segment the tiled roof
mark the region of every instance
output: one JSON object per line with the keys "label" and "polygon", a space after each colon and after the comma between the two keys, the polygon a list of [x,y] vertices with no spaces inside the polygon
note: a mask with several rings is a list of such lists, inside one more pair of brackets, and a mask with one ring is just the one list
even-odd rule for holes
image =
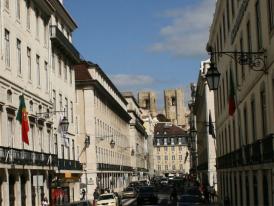
{"label": "tiled roof", "polygon": [[165,136],[176,135],[182,135],[186,134],[186,131],[179,127],[169,122],[163,123],[165,122],[160,122],[162,123],[157,123],[154,129],[154,135],[157,136],[163,136],[167,135]]}
{"label": "tiled roof", "polygon": [[89,65],[84,62],[83,62],[79,64],[74,66],[75,74],[75,78],[76,82],[78,79],[78,81],[85,80],[91,80],[92,78],[89,72],[88,73],[88,69]]}

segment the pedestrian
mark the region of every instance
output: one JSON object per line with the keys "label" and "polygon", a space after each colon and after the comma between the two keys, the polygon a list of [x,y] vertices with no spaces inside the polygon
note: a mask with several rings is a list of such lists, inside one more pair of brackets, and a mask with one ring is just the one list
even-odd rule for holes
{"label": "pedestrian", "polygon": [[49,204],[47,197],[44,197],[42,201],[42,204],[40,205],[44,206],[48,206]]}
{"label": "pedestrian", "polygon": [[177,192],[176,187],[173,187],[173,189],[170,195],[170,200],[175,201],[177,201]]}
{"label": "pedestrian", "polygon": [[99,193],[97,189],[96,188],[93,194],[94,199],[97,200],[99,196]]}
{"label": "pedestrian", "polygon": [[81,200],[85,200],[85,197],[86,193],[85,189],[82,189],[82,194],[81,192],[82,195],[80,199]]}

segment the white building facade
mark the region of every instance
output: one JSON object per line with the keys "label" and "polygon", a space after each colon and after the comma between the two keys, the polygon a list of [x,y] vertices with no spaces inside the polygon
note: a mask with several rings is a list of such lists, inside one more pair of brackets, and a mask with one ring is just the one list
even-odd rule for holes
{"label": "white building facade", "polygon": [[[108,188],[115,191],[120,191],[128,184],[131,179],[132,174],[131,159],[130,141],[129,128],[130,116],[127,112],[127,102],[98,65],[88,62],[83,62],[75,67],[76,72],[77,116],[76,114],[77,124],[76,132],[80,143],[83,146],[85,141],[89,136],[90,144],[82,148],[80,154],[80,161],[86,164],[84,166],[85,173],[82,177],[81,183],[86,184],[87,194],[88,198],[91,198],[95,188],[104,189]],[[113,148],[110,142],[115,143]]]}
{"label": "white building facade", "polygon": [[[202,61],[195,93],[194,109],[193,112],[196,117],[197,143],[197,159],[198,157],[197,171],[200,182],[202,182],[206,185],[214,186],[217,190],[216,158],[216,153],[215,132],[215,128],[213,131],[215,133],[210,132],[209,134],[209,127],[211,126],[213,130],[215,120],[214,97],[214,92],[209,90],[208,86],[205,82],[205,75],[209,66],[209,60],[207,61]],[[211,123],[209,120],[209,116],[211,116]]]}
{"label": "white building facade", "polygon": [[[273,134],[274,130],[273,123],[274,112],[273,101],[274,97],[273,88],[274,67],[273,63],[274,59],[274,4],[273,0],[264,0],[266,1],[254,0],[230,1],[217,0],[214,18],[211,27],[208,45],[214,53],[219,51],[256,52],[264,52],[260,59],[257,55],[256,64],[250,64],[254,59],[255,55],[246,55],[249,57],[244,60],[240,55],[239,58],[232,58],[226,55],[219,56],[217,55],[211,60],[215,62],[221,75],[219,86],[214,95],[215,107],[216,129],[217,159],[218,189],[220,200],[229,199],[231,205],[274,205],[274,200],[273,191],[274,187],[273,178],[274,171],[273,152]],[[228,97],[231,96],[231,91],[234,91],[235,105],[236,109],[229,115]],[[265,69],[260,71],[254,71],[254,69]],[[248,58],[252,56],[252,61]]]}
{"label": "white building facade", "polygon": [[144,122],[141,118],[142,112],[132,92],[124,92],[123,95],[128,103],[128,112],[131,116],[129,132],[130,132],[130,138],[131,160],[131,165],[133,169],[134,172],[132,178],[133,181],[137,181],[139,180],[146,179],[148,175],[147,162],[148,158],[147,143],[147,135],[145,127],[143,126]]}
{"label": "white building facade", "polygon": [[[56,190],[58,184],[58,189],[64,196],[62,202],[70,202],[74,200],[79,200],[79,183],[75,180],[80,178],[82,170],[80,163],[76,160],[73,118],[74,96],[70,91],[74,91],[74,72],[70,66],[79,60],[79,54],[71,42],[71,33],[77,26],[59,1],[51,0],[42,0],[16,1],[6,0],[0,2],[1,14],[1,40],[0,49],[2,58],[0,60],[1,69],[0,76],[0,102],[1,107],[0,116],[0,136],[1,158],[0,168],[1,172],[0,191],[1,198],[0,205],[40,205],[42,197],[46,196],[52,204],[57,201]],[[26,105],[29,115],[29,145],[23,143],[21,137],[21,125],[15,118],[19,104],[19,95],[24,95]],[[57,44],[59,53],[62,59],[59,69],[63,72],[58,76],[53,70],[52,57]],[[69,131],[65,138],[58,129],[61,116],[69,118]],[[65,112],[55,113],[56,109]],[[58,17],[58,23],[55,22]]]}

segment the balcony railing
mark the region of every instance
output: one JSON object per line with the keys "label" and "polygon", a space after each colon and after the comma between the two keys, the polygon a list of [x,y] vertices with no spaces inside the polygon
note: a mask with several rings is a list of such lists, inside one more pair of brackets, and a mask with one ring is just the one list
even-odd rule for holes
{"label": "balcony railing", "polygon": [[120,165],[107,164],[103,163],[97,163],[97,170],[102,171],[133,171],[132,167],[128,166]]}
{"label": "balcony railing", "polygon": [[23,149],[19,149],[6,147],[1,146],[0,149],[0,162],[6,164],[28,165],[45,166],[57,166],[56,161],[53,160],[58,156],[52,154],[44,153],[33,151]]}
{"label": "balcony railing", "polygon": [[59,29],[57,26],[51,26],[51,39],[52,43],[56,45],[57,47],[61,48],[61,51],[64,52],[65,55],[69,56],[70,59],[75,63],[79,63],[80,59],[80,57],[79,53],[75,47],[73,45],[64,35]]}
{"label": "balcony railing", "polygon": [[273,144],[274,134],[269,134],[268,136],[251,144],[246,145],[241,148],[230,153],[229,153],[217,158],[217,168],[220,169],[230,168],[244,166],[250,165],[254,165],[264,163],[274,162],[274,149]]}
{"label": "balcony railing", "polygon": [[82,164],[78,161],[72,160],[62,159],[58,159],[58,169],[61,170],[83,170],[83,168]]}

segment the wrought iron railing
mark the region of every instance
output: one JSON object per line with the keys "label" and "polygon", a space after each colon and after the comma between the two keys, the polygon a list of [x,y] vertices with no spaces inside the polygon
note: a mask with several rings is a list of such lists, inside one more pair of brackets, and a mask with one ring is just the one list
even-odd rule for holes
{"label": "wrought iron railing", "polygon": [[270,134],[266,136],[266,137],[251,144],[246,145],[230,153],[229,153],[217,158],[217,168],[220,169],[230,168],[244,166],[250,165],[254,165],[264,163],[274,162],[274,145],[273,147],[274,134]]}
{"label": "wrought iron railing", "polygon": [[133,171],[133,168],[129,166],[119,165],[109,164],[101,163],[97,163],[97,170],[104,171]]}
{"label": "wrought iron railing", "polygon": [[82,164],[78,161],[72,160],[62,159],[58,159],[58,169],[61,170],[83,170],[83,168]]}

